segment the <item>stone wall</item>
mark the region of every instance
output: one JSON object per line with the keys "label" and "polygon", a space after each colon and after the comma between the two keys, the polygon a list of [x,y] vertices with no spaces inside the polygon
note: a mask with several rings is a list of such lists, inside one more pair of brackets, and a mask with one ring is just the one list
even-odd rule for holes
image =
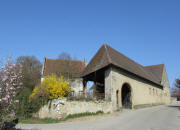
{"label": "stone wall", "polygon": [[33,115],[34,117],[43,118],[51,118],[58,119],[63,118],[70,114],[74,114],[88,112],[92,112],[103,111],[105,113],[112,112],[112,104],[111,102],[103,101],[68,101],[65,99],[54,99],[46,105],[41,108],[37,113]]}
{"label": "stone wall", "polygon": [[[168,82],[166,82],[166,88],[162,89],[155,85],[151,84],[148,83],[137,77],[126,73],[116,68],[112,67],[113,68],[109,68],[107,71],[110,77],[106,78],[105,81],[105,87],[109,87],[107,88],[109,89],[105,88],[105,90],[110,90],[112,91],[105,91],[106,95],[111,95],[111,99],[113,107],[113,110],[117,110],[117,99],[116,93],[118,89],[119,93],[118,97],[119,97],[118,101],[119,107],[122,107],[121,96],[121,90],[124,83],[126,83],[130,85],[131,89],[132,107],[134,108],[141,106],[150,105],[170,103],[170,95],[168,89],[169,89],[168,84]],[[163,76],[165,77],[165,80],[167,80],[167,76]],[[165,94],[165,90],[167,94]]]}
{"label": "stone wall", "polygon": [[164,86],[163,91],[164,99],[163,97],[163,102],[167,104],[171,102],[170,91],[170,87],[168,78],[167,73],[165,67],[164,67],[162,76],[162,80],[161,84]]}

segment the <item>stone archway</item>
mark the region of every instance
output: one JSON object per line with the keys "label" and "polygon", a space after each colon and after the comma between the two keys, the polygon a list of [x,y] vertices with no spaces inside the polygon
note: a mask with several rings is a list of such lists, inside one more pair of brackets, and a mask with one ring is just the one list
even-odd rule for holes
{"label": "stone archway", "polygon": [[122,107],[127,109],[131,109],[132,107],[132,96],[131,92],[132,94],[131,90],[131,86],[127,83],[126,83],[122,85],[121,93],[121,97]]}

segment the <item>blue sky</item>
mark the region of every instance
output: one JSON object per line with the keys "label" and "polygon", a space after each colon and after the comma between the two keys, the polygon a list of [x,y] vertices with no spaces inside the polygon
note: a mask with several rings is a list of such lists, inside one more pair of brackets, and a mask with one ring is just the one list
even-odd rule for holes
{"label": "blue sky", "polygon": [[171,86],[172,86],[175,79],[180,76],[180,27],[180,0],[75,0],[10,0],[2,0],[0,3],[0,59],[2,61],[11,55],[15,58],[19,56],[35,56],[42,62],[44,57],[51,58],[56,58],[62,52],[69,52],[72,56],[82,60],[85,58],[89,61],[104,42],[106,43],[120,52],[139,63],[143,65],[151,65],[164,63],[166,66]]}

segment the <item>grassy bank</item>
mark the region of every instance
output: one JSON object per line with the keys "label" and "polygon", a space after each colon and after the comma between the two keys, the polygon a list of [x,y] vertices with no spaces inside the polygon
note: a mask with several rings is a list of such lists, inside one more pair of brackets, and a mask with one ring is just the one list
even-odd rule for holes
{"label": "grassy bank", "polygon": [[28,124],[46,124],[53,123],[57,123],[69,120],[70,119],[74,119],[83,117],[90,116],[102,115],[103,113],[102,111],[99,111],[95,112],[87,112],[83,113],[71,114],[67,116],[64,118],[58,120],[58,119],[45,118],[43,119],[35,118],[31,118],[25,119],[21,118],[19,119],[19,123]]}
{"label": "grassy bank", "polygon": [[60,120],[48,118],[41,119],[37,118],[29,118],[25,119],[21,118],[19,119],[19,123],[26,124],[46,124],[55,123],[59,123],[60,121]]}

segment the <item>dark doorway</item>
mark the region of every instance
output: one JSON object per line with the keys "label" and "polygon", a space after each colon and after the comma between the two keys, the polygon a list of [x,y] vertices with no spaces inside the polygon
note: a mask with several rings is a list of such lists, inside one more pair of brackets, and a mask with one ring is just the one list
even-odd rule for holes
{"label": "dark doorway", "polygon": [[131,109],[132,107],[131,93],[131,88],[129,84],[125,83],[122,87],[121,93],[122,97],[121,96],[122,102],[122,107],[127,109]]}
{"label": "dark doorway", "polygon": [[116,100],[117,110],[119,110],[119,90],[117,90],[116,93]]}

